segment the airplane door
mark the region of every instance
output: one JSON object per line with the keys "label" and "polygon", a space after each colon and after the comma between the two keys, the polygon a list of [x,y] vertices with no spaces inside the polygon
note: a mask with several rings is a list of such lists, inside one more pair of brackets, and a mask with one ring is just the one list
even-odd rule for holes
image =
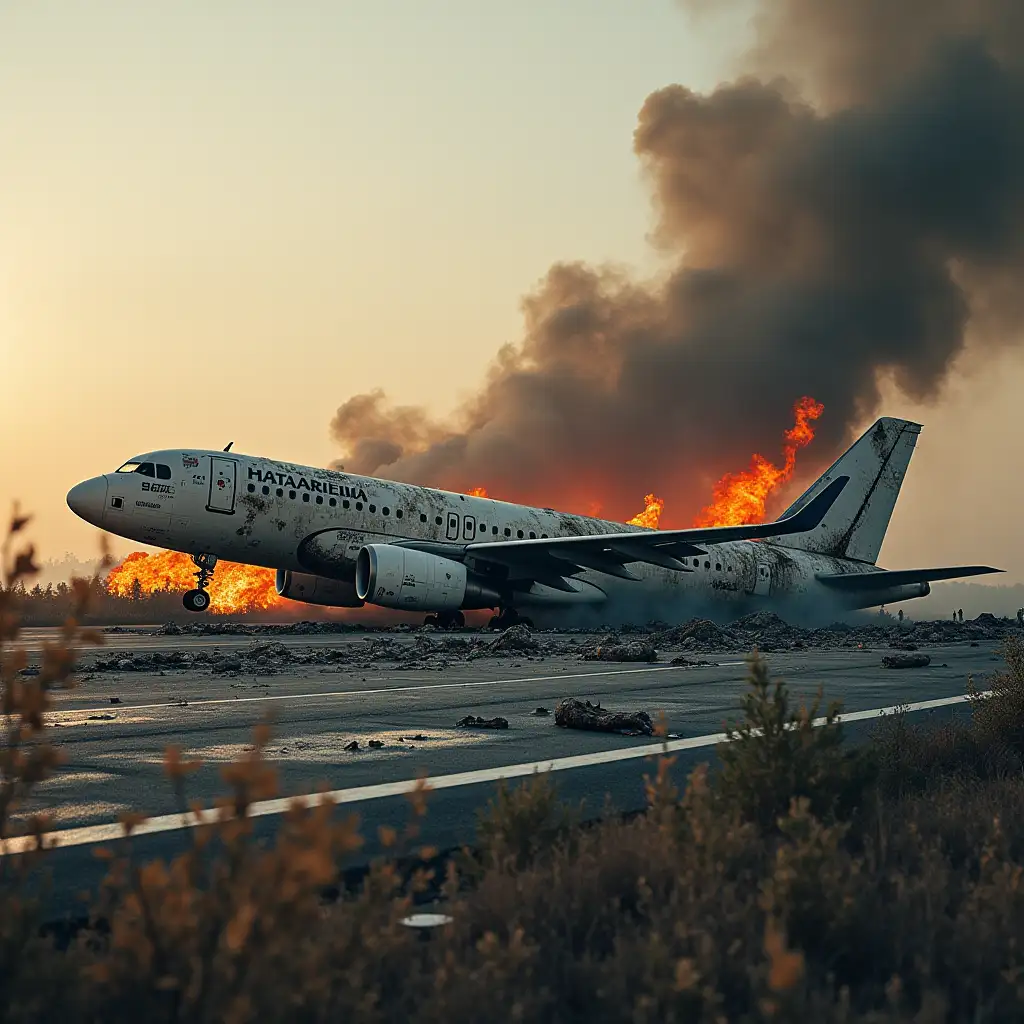
{"label": "airplane door", "polygon": [[211,466],[210,487],[207,510],[224,514],[233,514],[235,509],[236,477],[236,468],[237,464],[235,460],[218,456],[210,456]]}
{"label": "airplane door", "polygon": [[463,516],[463,539],[471,541],[476,539],[476,521],[474,516]]}
{"label": "airplane door", "polygon": [[766,562],[759,562],[757,565],[757,574],[753,594],[760,596],[768,596],[770,592],[771,582],[771,574],[770,565]]}
{"label": "airplane door", "polygon": [[447,540],[458,540],[460,523],[458,513],[452,512],[447,513],[446,534]]}

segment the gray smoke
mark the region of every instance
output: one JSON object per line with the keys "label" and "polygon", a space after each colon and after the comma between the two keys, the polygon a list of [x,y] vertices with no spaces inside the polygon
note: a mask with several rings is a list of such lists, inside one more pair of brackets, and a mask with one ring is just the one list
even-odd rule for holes
{"label": "gray smoke", "polygon": [[649,95],[640,112],[633,145],[653,188],[658,217],[656,243],[677,259],[669,279],[654,286],[578,263],[558,263],[523,304],[525,330],[520,344],[503,349],[479,393],[448,422],[434,422],[419,408],[390,409],[382,392],[356,396],[342,405],[331,425],[349,470],[460,489],[484,484],[494,496],[584,510],[596,498],[607,515],[631,515],[651,488],[668,498],[668,518],[685,524],[722,472],[744,468],[753,450],[775,457],[795,400],[809,394],[825,404],[817,439],[804,460],[819,465],[833,457],[853,425],[878,409],[880,376],[890,375],[915,400],[935,398],[970,329],[973,356],[1019,339],[1024,310],[1019,277],[1024,255],[1024,8],[1020,0],[778,0],[763,0],[752,74],[703,95],[676,84]]}

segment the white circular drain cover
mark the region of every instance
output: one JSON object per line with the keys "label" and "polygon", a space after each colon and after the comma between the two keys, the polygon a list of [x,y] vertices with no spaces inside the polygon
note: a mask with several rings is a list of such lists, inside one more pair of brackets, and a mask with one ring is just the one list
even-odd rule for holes
{"label": "white circular drain cover", "polygon": [[452,923],[454,919],[447,915],[435,913],[417,913],[402,919],[401,923],[407,927],[420,928],[432,928],[447,924]]}

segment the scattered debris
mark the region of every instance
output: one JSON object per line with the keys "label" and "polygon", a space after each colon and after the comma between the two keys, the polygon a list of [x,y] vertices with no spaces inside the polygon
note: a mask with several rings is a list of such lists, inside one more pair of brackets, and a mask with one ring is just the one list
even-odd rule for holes
{"label": "scattered debris", "polygon": [[684,654],[679,654],[668,663],[672,666],[681,667],[712,667],[717,665],[717,663],[699,658],[691,658]]}
{"label": "scattered debris", "polygon": [[475,716],[469,715],[456,723],[456,728],[482,728],[503,730],[508,728],[509,723],[505,718],[497,717],[490,719],[485,719]]}
{"label": "scattered debris", "polygon": [[598,646],[582,654],[583,660],[596,660],[618,662],[645,662],[650,663],[657,660],[657,653],[655,647],[650,643],[639,641],[630,641],[626,643],[607,642],[610,638],[605,638]]}
{"label": "scattered debris", "polygon": [[382,748],[385,744],[381,741],[376,739],[372,739],[367,743],[370,748],[378,749]]}
{"label": "scattered debris", "polygon": [[550,715],[550,711],[546,708],[539,705],[534,711],[529,713],[530,715],[538,717]]}
{"label": "scattered debris", "polygon": [[480,654],[486,653],[491,655],[509,652],[535,652],[540,648],[531,631],[525,624],[518,623],[511,626],[487,644],[485,651],[479,651]]}
{"label": "scattered debris", "polygon": [[350,752],[354,752],[359,751],[360,747],[357,740],[353,740],[346,744],[343,748],[344,751]]}
{"label": "scattered debris", "polygon": [[[140,673],[156,676],[178,672],[206,673],[223,677],[264,677],[302,669],[325,672],[348,671],[356,680],[369,670],[439,671],[482,658],[501,658],[514,667],[547,657],[588,661],[653,663],[661,657],[677,666],[711,665],[702,656],[727,652],[793,652],[817,649],[842,649],[870,652],[882,649],[911,653],[931,645],[956,643],[978,645],[1019,632],[1016,621],[984,614],[971,621],[898,622],[890,616],[864,616],[815,628],[790,625],[772,611],[756,611],[726,625],[700,617],[671,627],[657,620],[643,626],[624,624],[621,628],[537,630],[519,623],[500,633],[451,632],[430,627],[366,627],[337,623],[304,622],[276,625],[210,621],[184,624],[169,623],[155,632],[167,637],[218,636],[249,636],[253,641],[243,648],[193,647],[183,642],[177,650],[107,650],[82,658],[82,673]],[[316,635],[346,634],[351,640],[330,647],[281,642],[284,636]],[[24,676],[38,675],[38,667],[21,670]],[[135,628],[120,631],[145,636],[145,631]]]}
{"label": "scattered debris", "polygon": [[99,714],[88,716],[87,721],[100,721],[115,720],[116,716],[112,714]]}
{"label": "scattered debris", "polygon": [[402,737],[401,740],[412,742],[412,741],[419,742],[423,742],[428,740],[428,737],[422,734],[415,734],[417,735]]}
{"label": "scattered debris", "polygon": [[116,696],[109,697],[109,703],[115,705],[122,703],[121,698]]}
{"label": "scattered debris", "polygon": [[887,655],[882,658],[882,666],[886,668],[895,669],[927,667],[931,662],[931,657],[925,654],[911,653]]}
{"label": "scattered debris", "polygon": [[[655,635],[651,639],[652,643],[659,647],[696,647],[702,649],[735,649],[742,645],[733,634],[707,619],[694,619],[686,623]],[[772,613],[756,613],[762,615]]]}
{"label": "scattered debris", "polygon": [[555,724],[561,727],[606,732],[613,732],[625,735],[653,735],[653,724],[648,714],[643,711],[631,713],[609,711],[588,701],[582,701],[575,698],[566,698],[559,703],[555,712]]}

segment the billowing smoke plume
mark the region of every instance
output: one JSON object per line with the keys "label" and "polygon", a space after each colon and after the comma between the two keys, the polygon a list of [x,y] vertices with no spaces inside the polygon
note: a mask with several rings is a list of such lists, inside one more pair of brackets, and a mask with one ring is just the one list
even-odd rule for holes
{"label": "billowing smoke plume", "polygon": [[[754,449],[772,458],[797,398],[810,394],[826,406],[813,452],[819,463],[833,456],[853,425],[877,409],[879,376],[890,375],[914,399],[935,397],[970,328],[973,353],[1018,340],[1024,311],[1019,276],[1024,257],[1024,4],[1019,0],[764,0],[757,51],[749,58],[757,73],[703,95],[675,84],[649,95],[640,112],[633,146],[653,185],[658,217],[656,242],[676,258],[672,274],[654,286],[577,263],[556,264],[523,304],[525,332],[520,344],[503,348],[479,393],[449,422],[437,423],[415,408],[390,409],[380,391],[351,398],[331,424],[349,470],[450,487],[486,486],[492,495],[585,511],[596,498],[606,515],[631,515],[651,488],[668,499],[667,526],[696,511],[721,472],[744,467]],[[780,67],[790,78],[770,77]]]}

